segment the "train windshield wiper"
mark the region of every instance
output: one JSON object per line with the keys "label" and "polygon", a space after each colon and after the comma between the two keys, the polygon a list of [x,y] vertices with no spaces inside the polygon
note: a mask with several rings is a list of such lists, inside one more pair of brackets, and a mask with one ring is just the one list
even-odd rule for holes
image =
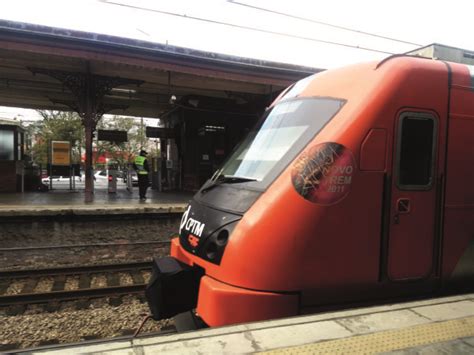
{"label": "train windshield wiper", "polygon": [[229,175],[225,175],[221,174],[209,185],[201,190],[201,193],[204,193],[223,183],[230,183],[228,184],[235,183],[247,182],[254,181],[258,181],[256,180],[258,179],[239,176]]}

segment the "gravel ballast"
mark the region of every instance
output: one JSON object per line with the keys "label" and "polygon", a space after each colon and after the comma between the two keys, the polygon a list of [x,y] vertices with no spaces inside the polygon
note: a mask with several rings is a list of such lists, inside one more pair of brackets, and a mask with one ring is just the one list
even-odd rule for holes
{"label": "gravel ballast", "polygon": [[127,261],[151,260],[155,256],[169,253],[169,241],[179,230],[180,215],[174,215],[167,218],[154,218],[150,216],[137,219],[118,218],[117,215],[113,218],[96,220],[61,220],[49,219],[33,222],[24,221],[20,222],[1,221],[0,226],[0,238],[2,242],[0,253],[0,270],[6,270],[32,268],[47,268],[56,266],[117,263]]}
{"label": "gravel ballast", "polygon": [[[26,312],[22,315],[12,316],[0,315],[0,344],[18,344],[23,348],[37,346],[48,341],[57,341],[61,343],[71,343],[90,338],[107,338],[123,335],[123,330],[136,329],[149,311],[146,303],[142,303],[131,295],[123,298],[123,303],[119,306],[114,307],[105,302],[93,302],[88,309],[77,310],[72,307],[63,307],[59,312],[47,313]],[[157,322],[149,319],[141,333],[158,331],[163,327],[171,324],[169,320]]]}
{"label": "gravel ballast", "polygon": [[[2,221],[0,228],[2,247],[0,251],[0,271],[91,265],[118,263],[151,261],[153,257],[169,254],[169,238],[179,230],[180,215],[175,214],[169,218],[150,218],[146,216],[134,218],[124,218],[120,216],[103,218],[45,218],[29,221]],[[125,296],[120,303],[120,298],[100,298],[89,302],[64,302],[48,305],[28,305],[24,311],[21,306],[18,310],[7,307],[0,309],[0,350],[11,344],[16,347],[25,348],[38,346],[48,343],[73,343],[88,339],[109,338],[129,334],[139,326],[144,316],[150,312],[147,305],[134,296]],[[30,278],[11,282],[3,294],[12,295],[20,293],[24,287],[31,286]],[[34,292],[46,292],[52,289],[55,279],[51,277],[44,277],[35,285]],[[169,326],[172,321],[168,320],[157,322],[149,320],[141,332],[158,332],[163,326]],[[107,287],[107,278],[105,273],[97,273],[90,278],[92,288]],[[79,276],[67,276],[64,290],[79,289]],[[125,271],[119,276],[122,285],[133,284],[133,278]],[[151,272],[147,270],[140,273],[146,283],[150,279]]]}

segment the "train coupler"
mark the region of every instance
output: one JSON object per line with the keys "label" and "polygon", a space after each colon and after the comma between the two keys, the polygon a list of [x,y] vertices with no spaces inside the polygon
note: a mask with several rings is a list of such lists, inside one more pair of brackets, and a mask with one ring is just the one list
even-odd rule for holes
{"label": "train coupler", "polygon": [[192,310],[196,307],[198,295],[200,279],[204,274],[204,270],[197,267],[192,267],[185,264],[173,257],[165,257],[161,258],[155,258],[153,264],[153,272],[145,292],[147,300],[153,319],[158,320],[170,318],[178,314]]}

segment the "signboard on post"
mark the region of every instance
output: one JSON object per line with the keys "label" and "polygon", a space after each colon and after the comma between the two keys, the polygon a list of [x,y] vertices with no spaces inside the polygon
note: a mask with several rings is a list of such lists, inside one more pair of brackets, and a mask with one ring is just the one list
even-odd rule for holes
{"label": "signboard on post", "polygon": [[66,141],[51,141],[51,164],[58,166],[69,166],[71,162],[71,146],[70,142]]}
{"label": "signboard on post", "polygon": [[147,126],[146,129],[146,137],[150,138],[154,138],[169,139],[175,138],[175,133],[174,129],[170,128],[152,127]]}
{"label": "signboard on post", "polygon": [[100,141],[107,141],[117,143],[127,142],[128,138],[127,131],[111,130],[98,130],[98,138],[96,138]]}

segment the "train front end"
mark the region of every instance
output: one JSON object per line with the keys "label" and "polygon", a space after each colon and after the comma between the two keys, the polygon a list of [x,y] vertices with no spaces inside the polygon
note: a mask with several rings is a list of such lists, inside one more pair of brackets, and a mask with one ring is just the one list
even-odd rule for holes
{"label": "train front end", "polygon": [[[465,286],[472,274],[468,256],[472,240],[468,223],[469,215],[442,206],[443,201],[453,201],[450,206],[460,206],[467,201],[460,181],[468,181],[460,162],[446,180],[446,166],[468,159],[465,140],[448,155],[452,159],[446,164],[447,116],[451,96],[454,112],[471,112],[466,88],[473,74],[461,66],[451,88],[446,63],[416,58],[395,56],[378,63],[365,63],[326,71],[300,81],[284,93],[266,112],[255,128],[235,150],[223,165],[195,196],[183,215],[179,238],[172,240],[171,257],[156,259],[154,276],[147,290],[148,300],[155,319],[166,318],[194,310],[209,327],[278,318],[315,312],[323,307],[432,291],[454,276]],[[466,129],[454,120],[459,134]]]}
{"label": "train front end", "polygon": [[[344,110],[348,100],[318,92],[318,88],[331,87],[335,75],[323,73],[307,78],[295,84],[268,109],[255,128],[235,150],[219,170],[198,191],[183,215],[178,237],[171,241],[171,256],[155,260],[155,269],[147,291],[149,305],[155,319],[169,318],[194,309],[207,325],[214,326],[285,317],[299,314],[302,288],[308,288],[310,274],[305,272],[301,257],[305,251],[305,241],[312,236],[325,205],[333,205],[347,196],[355,169],[352,153],[342,144],[329,140],[331,133],[321,135]],[[346,76],[344,72],[335,76],[345,80]]]}

